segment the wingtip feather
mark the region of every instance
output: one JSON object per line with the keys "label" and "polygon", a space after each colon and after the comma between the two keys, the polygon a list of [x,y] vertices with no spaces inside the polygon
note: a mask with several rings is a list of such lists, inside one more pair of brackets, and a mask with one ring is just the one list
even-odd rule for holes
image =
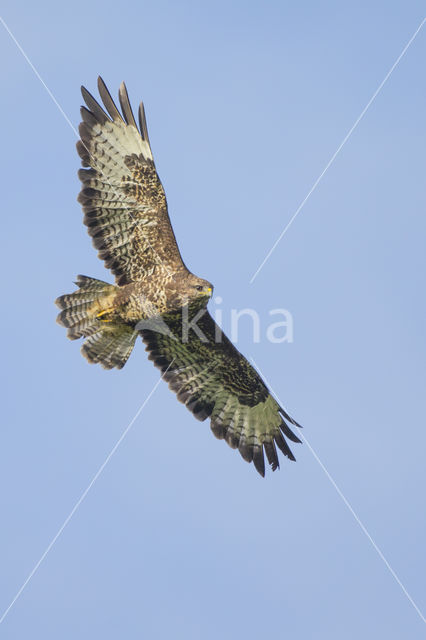
{"label": "wingtip feather", "polygon": [[140,130],[142,137],[147,143],[150,147],[150,142],[148,132],[145,110],[143,102],[141,102],[139,106],[138,112],[138,116],[139,120]]}
{"label": "wingtip feather", "polygon": [[130,102],[127,90],[124,80],[120,85],[119,90],[119,100],[123,114],[125,120],[127,125],[131,125],[138,129],[133,113]]}
{"label": "wingtip feather", "polygon": [[119,121],[124,122],[122,117],[116,106],[106,85],[100,75],[98,78],[98,90],[103,103],[107,111],[111,118],[115,121]]}

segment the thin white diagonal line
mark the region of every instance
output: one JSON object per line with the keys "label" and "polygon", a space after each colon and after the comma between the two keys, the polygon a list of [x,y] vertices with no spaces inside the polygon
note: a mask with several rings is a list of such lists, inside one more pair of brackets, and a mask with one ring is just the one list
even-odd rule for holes
{"label": "thin white diagonal line", "polygon": [[[34,65],[2,17],[0,15],[0,21],[3,26],[17,47],[32,70],[45,89],[48,94],[78,139],[80,139],[79,133],[72,123],[70,119],[67,115],[54,95],[47,85]],[[120,201],[120,194],[116,191],[115,186],[110,183],[102,170],[97,163],[96,159],[84,143],[85,142],[81,141],[88,154],[92,159],[96,169],[101,175],[105,184],[109,186],[117,198]],[[159,259],[161,264],[170,277],[172,275],[170,271],[158,253],[151,244],[148,238],[145,239],[150,248]],[[127,210],[129,215],[139,226],[141,224],[132,214],[131,210]]]}
{"label": "thin white diagonal line", "polygon": [[267,254],[262,262],[254,273],[249,282],[251,285],[285,234],[304,206],[343,147],[368,110],[371,105],[393,72],[424,25],[426,18],[424,18],[390,69],[362,111],[321,173],[303,200],[300,204]]}
{"label": "thin white diagonal line", "polygon": [[[304,434],[299,429],[298,434],[306,445],[324,472],[338,494],[350,512],[373,547],[407,598],[418,614],[422,621],[426,623],[426,619],[417,605],[382,552],[353,508],[319,457],[316,453]],[[286,409],[273,389],[254,359],[250,358],[253,364],[264,380],[270,391],[275,397],[280,406]]]}
{"label": "thin white diagonal line", "polygon": [[44,552],[18,591],[13,599],[0,618],[0,624],[1,624],[24,590],[37,571],[44,560],[78,509],[116,451],[141,413],[144,408],[154,393],[164,376],[172,365],[174,360],[172,361],[165,371],[155,384],[151,391],[134,416],[98,470],[85,490],[80,497],[56,534],[53,538]]}
{"label": "thin white diagonal line", "polygon": [[60,112],[75,134],[79,139],[79,134],[69,118],[49,88],[46,84],[41,76],[33,64],[20,44],[15,37],[2,17],[0,15],[0,21],[7,32],[21,53],[36,76],[44,87],[50,97],[57,107]]}

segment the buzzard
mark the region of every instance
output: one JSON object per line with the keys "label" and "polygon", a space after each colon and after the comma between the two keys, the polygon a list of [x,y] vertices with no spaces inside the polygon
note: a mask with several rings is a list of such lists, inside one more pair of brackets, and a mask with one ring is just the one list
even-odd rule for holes
{"label": "buzzard", "polygon": [[259,375],[223,333],[206,310],[214,285],[189,271],[182,260],[169,218],[164,190],[156,171],[149,140],[143,104],[139,108],[139,129],[132,112],[125,84],[121,84],[119,91],[120,113],[103,80],[98,78],[98,87],[104,109],[83,86],[82,93],[86,105],[81,108],[80,139],[76,145],[83,167],[78,173],[82,186],[78,199],[83,208],[85,224],[100,257],[115,276],[115,285],[85,276],[77,276],[77,290],[56,300],[60,310],[57,321],[66,328],[70,339],[84,338],[81,350],[89,362],[101,364],[106,369],[123,367],[131,353],[137,337],[141,336],[150,357],[180,401],[201,421],[210,418],[213,434],[238,450],[245,461],[252,462],[261,476],[265,474],[264,451],[273,471],[279,467],[277,447],[291,460],[295,459],[285,439],[300,442],[288,424],[299,426],[272,397]]}

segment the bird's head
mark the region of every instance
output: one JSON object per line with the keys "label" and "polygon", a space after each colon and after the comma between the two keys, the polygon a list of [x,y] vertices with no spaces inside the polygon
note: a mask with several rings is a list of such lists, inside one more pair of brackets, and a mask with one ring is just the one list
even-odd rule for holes
{"label": "bird's head", "polygon": [[204,299],[206,305],[208,300],[213,294],[213,285],[206,280],[198,277],[190,273],[187,282],[187,292],[189,300],[193,301],[200,300]]}

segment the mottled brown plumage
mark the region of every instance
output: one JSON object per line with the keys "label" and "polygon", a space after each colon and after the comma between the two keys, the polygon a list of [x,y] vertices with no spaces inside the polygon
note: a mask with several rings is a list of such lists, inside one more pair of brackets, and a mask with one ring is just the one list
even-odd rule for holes
{"label": "mottled brown plumage", "polygon": [[210,418],[213,433],[234,448],[264,476],[264,451],[273,470],[279,467],[276,444],[287,457],[294,460],[284,436],[295,442],[300,442],[287,423],[299,426],[274,400],[258,374],[221,331],[206,309],[213,287],[209,282],[192,274],[183,263],[169,219],[165,194],[156,171],[149,141],[143,104],[139,109],[139,131],[133,115],[124,82],[119,89],[120,113],[100,77],[98,87],[105,111],[85,88],[81,89],[87,107],[81,109],[80,141],[76,145],[84,168],[79,170],[82,189],[78,198],[84,213],[84,222],[100,257],[115,276],[115,285],[83,276],[77,278],[77,291],[56,299],[61,311],[57,321],[68,329],[69,339],[85,338],[81,352],[91,362],[99,363],[106,368],[123,368],[139,334],[145,343],[149,356],[177,396],[199,420]]}

